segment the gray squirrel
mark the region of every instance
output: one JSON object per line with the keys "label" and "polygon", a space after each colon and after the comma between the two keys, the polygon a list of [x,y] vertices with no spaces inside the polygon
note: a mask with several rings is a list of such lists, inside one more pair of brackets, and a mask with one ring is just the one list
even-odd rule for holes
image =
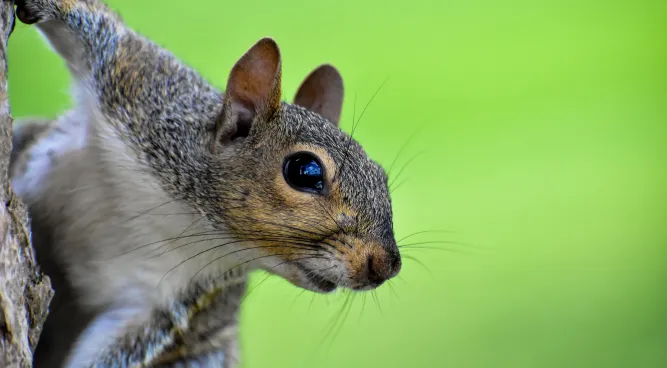
{"label": "gray squirrel", "polygon": [[361,146],[338,127],[343,98],[343,81],[335,67],[325,64],[314,70],[302,83],[292,104],[281,101],[281,53],[273,38],[260,39],[232,67],[224,93],[218,90],[168,52],[127,27],[119,16],[99,0],[17,0],[18,20],[35,25],[65,61],[74,79],[74,109],[51,121],[25,119],[15,130],[11,169],[12,186],[29,207],[38,261],[53,280],[56,295],[35,356],[35,367],[234,367],[237,363],[237,315],[249,271],[261,269],[280,276],[299,287],[326,294],[340,287],[360,291],[373,289],[398,274],[402,263],[393,230],[391,202],[385,170],[368,157]]}

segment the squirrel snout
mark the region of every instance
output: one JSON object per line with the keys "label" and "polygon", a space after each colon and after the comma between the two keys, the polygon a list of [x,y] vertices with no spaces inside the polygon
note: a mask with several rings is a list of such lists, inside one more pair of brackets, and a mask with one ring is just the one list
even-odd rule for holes
{"label": "squirrel snout", "polygon": [[375,252],[368,255],[366,265],[366,276],[368,285],[376,287],[388,280],[397,275],[401,267],[400,256],[394,256],[386,252]]}

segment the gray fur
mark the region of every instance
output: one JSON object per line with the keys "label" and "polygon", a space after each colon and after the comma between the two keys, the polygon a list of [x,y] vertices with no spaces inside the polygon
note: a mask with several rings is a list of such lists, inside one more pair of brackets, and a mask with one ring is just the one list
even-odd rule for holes
{"label": "gray fur", "polygon": [[[285,103],[268,119],[256,117],[248,136],[228,143],[216,142],[216,126],[225,96],[170,53],[127,28],[119,17],[98,0],[18,0],[20,20],[37,24],[57,52],[63,57],[76,80],[76,109],[62,116],[32,144],[19,144],[15,162],[26,161],[13,175],[13,186],[30,207],[38,254],[57,279],[56,292],[73,301],[50,319],[45,330],[46,344],[61,344],[58,352],[43,348],[42,364],[66,361],[67,367],[96,366],[126,366],[137,363],[191,366],[202,360],[210,366],[222,353],[225,366],[236,364],[236,318],[247,272],[257,267],[279,274],[298,286],[320,291],[313,278],[360,290],[377,287],[370,279],[372,256],[385,278],[393,277],[400,268],[400,259],[393,235],[391,205],[386,175],[380,166],[367,157],[361,146],[328,120],[300,106]],[[328,186],[339,191],[316,199],[300,193],[282,192],[272,181],[280,179],[280,168],[286,153],[297,147],[315,147],[330,157],[335,175]],[[218,295],[205,309],[191,315],[192,300]],[[58,333],[79,316],[82,332],[63,337]],[[311,205],[288,205],[286,196]],[[182,332],[180,341],[168,332],[176,327]],[[176,347],[187,354],[170,361]],[[267,238],[277,238],[280,245],[268,246]]]}

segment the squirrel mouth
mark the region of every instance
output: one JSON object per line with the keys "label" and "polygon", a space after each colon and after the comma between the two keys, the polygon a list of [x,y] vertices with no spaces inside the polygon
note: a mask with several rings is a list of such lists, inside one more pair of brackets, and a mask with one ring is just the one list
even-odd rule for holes
{"label": "squirrel mouth", "polygon": [[307,269],[303,266],[297,263],[298,268],[302,271],[305,277],[312,286],[314,286],[315,291],[325,293],[329,293],[333,291],[337,288],[337,285],[321,276],[316,274],[312,271]]}
{"label": "squirrel mouth", "polygon": [[314,285],[321,291],[327,293],[331,292],[335,290],[337,286],[334,283],[327,280],[322,279],[321,277],[309,275],[310,276],[307,276],[309,281]]}

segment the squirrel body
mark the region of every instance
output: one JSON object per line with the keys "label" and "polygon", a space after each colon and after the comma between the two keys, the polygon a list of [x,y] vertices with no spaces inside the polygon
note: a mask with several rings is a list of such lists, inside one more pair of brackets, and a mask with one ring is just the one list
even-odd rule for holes
{"label": "squirrel body", "polygon": [[36,366],[96,367],[119,366],[233,366],[236,362],[236,321],[249,270],[264,269],[314,292],[329,292],[340,286],[360,291],[373,289],[398,273],[401,263],[393,232],[391,205],[385,172],[367,156],[359,144],[338,128],[343,93],[342,80],[333,66],[323,65],[309,75],[298,90],[294,105],[281,101],[281,53],[272,38],[261,39],[232,68],[225,92],[219,91],[173,55],[125,26],[120,17],[99,0],[19,0],[17,14],[23,23],[34,23],[66,62],[74,80],[75,108],[55,120],[35,122],[17,129],[11,168],[12,185],[29,207],[38,259],[54,282],[56,297],[36,354]]}
{"label": "squirrel body", "polygon": [[[62,269],[68,270],[66,279],[54,280],[54,287],[58,291],[52,306],[54,310],[45,327],[43,339],[38,347],[35,366],[52,366],[54,360],[62,359],[70,344],[60,331],[72,329],[73,336],[88,326],[88,334],[77,339],[87,341],[90,346],[107,346],[130,331],[144,329],[146,321],[151,321],[152,331],[164,331],[161,344],[167,348],[173,339],[161,325],[172,326],[163,315],[178,316],[177,310],[191,309],[183,304],[184,295],[198,294],[216,275],[216,287],[224,289],[226,303],[239,303],[242,295],[237,289],[245,285],[244,267],[235,267],[235,278],[230,281],[218,277],[225,267],[223,262],[207,268],[196,286],[189,284],[190,279],[211,259],[202,257],[186,267],[177,268],[163,280],[170,269],[185,259],[214,247],[224,235],[203,223],[200,215],[190,214],[191,209],[166,197],[159,189],[145,185],[150,179],[140,173],[138,168],[127,171],[133,161],[117,161],[112,166],[104,163],[105,154],[122,156],[125,152],[102,150],[89,140],[105,141],[104,148],[124,148],[120,145],[111,145],[115,140],[86,130],[90,124],[80,119],[83,115],[74,110],[54,121],[40,126],[49,127],[38,134],[30,148],[25,150],[24,167],[16,166],[13,184],[22,197],[28,198],[38,259],[49,275],[57,274]],[[237,354],[228,335],[236,330],[236,315],[238,308],[227,308],[228,323],[223,326],[208,326],[198,332],[216,336],[203,341],[207,344],[227,341],[225,355],[233,357]],[[215,258],[238,249],[222,247],[208,252]],[[96,325],[78,326],[71,320],[78,317],[85,325],[101,314]],[[59,193],[45,201],[39,199],[43,193]],[[99,358],[106,353],[93,350],[91,354]],[[131,248],[143,244],[151,244],[136,251]],[[50,244],[69,244],[65,247],[52,248]],[[151,213],[139,217],[141,212],[153,208]],[[105,169],[122,166],[120,172]],[[72,306],[68,298],[76,299],[77,306]],[[227,269],[237,266],[236,261],[227,265]],[[100,367],[110,366],[105,362],[97,362]],[[186,323],[180,328],[185,332],[189,330]],[[194,356],[202,360],[203,353],[199,352]],[[220,354],[217,348],[210,353]],[[47,231],[49,239],[43,239]]]}

